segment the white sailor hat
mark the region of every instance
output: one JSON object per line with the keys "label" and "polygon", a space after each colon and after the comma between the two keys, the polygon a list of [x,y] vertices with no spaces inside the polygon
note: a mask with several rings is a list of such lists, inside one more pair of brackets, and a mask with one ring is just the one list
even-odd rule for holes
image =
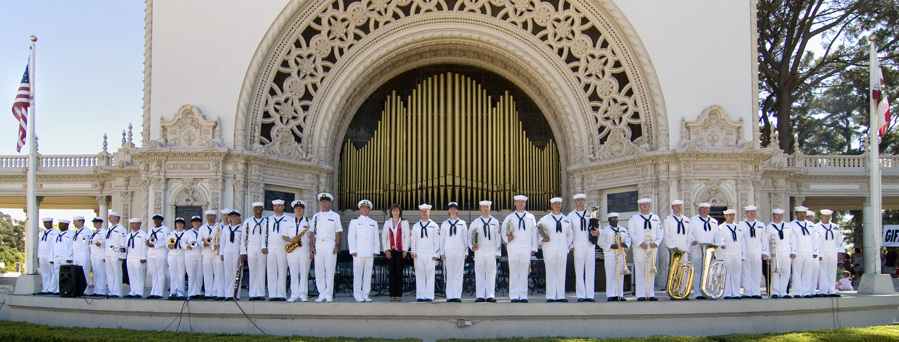
{"label": "white sailor hat", "polygon": [[175,222],[180,222],[185,223],[185,219],[181,217],[176,217],[174,221]]}
{"label": "white sailor hat", "polygon": [[755,211],[759,208],[758,207],[754,205],[751,205],[743,207],[744,211]]}
{"label": "white sailor hat", "polygon": [[608,213],[607,216],[609,218],[614,218],[612,217],[616,218],[619,217],[620,214],[617,212],[610,212],[612,213]]}
{"label": "white sailor hat", "polygon": [[784,214],[785,212],[785,210],[780,208],[776,208],[772,210],[773,215],[774,214]]}
{"label": "white sailor hat", "polygon": [[650,198],[641,198],[637,200],[638,205],[639,204],[646,203],[651,203],[652,201],[652,199]]}
{"label": "white sailor hat", "polygon": [[199,216],[192,216],[191,219],[191,221],[201,221],[202,223],[202,218]]}
{"label": "white sailor hat", "polygon": [[736,214],[736,210],[732,209],[727,209],[723,211],[723,214],[726,215],[732,214]]}
{"label": "white sailor hat", "polygon": [[479,206],[492,206],[492,201],[487,200],[483,200],[479,202]]}
{"label": "white sailor hat", "polygon": [[357,207],[361,209],[364,206],[370,208],[372,208],[372,202],[366,199],[362,199],[357,203]]}
{"label": "white sailor hat", "polygon": [[562,203],[563,199],[560,197],[553,197],[555,198],[551,198],[550,201],[551,204],[556,203]]}
{"label": "white sailor hat", "polygon": [[587,195],[583,193],[580,193],[573,195],[573,199],[575,200],[580,199],[586,199]]}
{"label": "white sailor hat", "polygon": [[164,220],[164,218],[161,214],[157,213],[152,216],[152,219],[156,219],[158,218]]}
{"label": "white sailor hat", "polygon": [[272,205],[284,205],[286,202],[282,199],[276,199],[271,201]]}
{"label": "white sailor hat", "polygon": [[104,220],[102,218],[98,217],[94,217],[92,220],[92,222],[104,222]]}
{"label": "white sailor hat", "polygon": [[54,219],[50,217],[45,217],[41,219],[43,220],[41,221],[46,222],[52,222]]}
{"label": "white sailor hat", "polygon": [[432,206],[429,204],[422,204],[417,207],[421,210],[428,210],[432,209]]}
{"label": "white sailor hat", "polygon": [[523,195],[515,195],[513,198],[514,201],[527,201],[528,199],[528,197]]}
{"label": "white sailor hat", "polygon": [[252,202],[251,206],[254,207],[264,207],[264,203],[262,202]]}
{"label": "white sailor hat", "polygon": [[65,219],[60,219],[59,218],[58,223],[63,224],[69,224],[70,222],[69,220]]}
{"label": "white sailor hat", "polygon": [[79,220],[83,221],[86,219],[82,216],[75,216],[71,219],[74,221],[78,221]]}
{"label": "white sailor hat", "polygon": [[447,210],[448,209],[454,208],[459,209],[459,206],[457,202],[449,202],[447,206]]}
{"label": "white sailor hat", "polygon": [[217,211],[213,210],[208,210],[204,211],[204,214],[207,215],[217,215],[218,213]]}
{"label": "white sailor hat", "polygon": [[306,208],[306,204],[304,201],[300,200],[295,200],[291,202],[291,208],[294,208],[298,206],[305,209]]}
{"label": "white sailor hat", "polygon": [[109,213],[108,216],[114,216],[121,217],[121,213],[119,212],[113,211]]}
{"label": "white sailor hat", "polygon": [[230,215],[228,216],[232,215],[241,216],[241,214],[238,210],[235,209],[231,210],[228,214]]}
{"label": "white sailor hat", "polygon": [[672,206],[677,205],[682,205],[685,203],[681,200],[675,200],[671,202],[671,204]]}
{"label": "white sailor hat", "polygon": [[813,211],[807,211],[806,214],[806,216],[815,216],[815,212]]}
{"label": "white sailor hat", "polygon": [[142,223],[142,220],[139,218],[130,218],[129,221],[129,223]]}
{"label": "white sailor hat", "polygon": [[333,201],[333,197],[331,194],[324,192],[318,194],[317,197],[319,201],[325,200],[329,201]]}
{"label": "white sailor hat", "polygon": [[233,211],[232,210],[228,208],[225,208],[219,211],[221,212],[219,213],[224,214],[229,214]]}
{"label": "white sailor hat", "polygon": [[833,213],[833,211],[828,209],[822,209],[821,211],[820,209],[820,214],[823,215],[832,215]]}
{"label": "white sailor hat", "polygon": [[809,208],[804,206],[797,206],[793,208],[795,212],[808,211]]}
{"label": "white sailor hat", "polygon": [[698,204],[698,208],[703,208],[701,207],[709,208],[711,207],[711,203],[705,202],[703,202]]}

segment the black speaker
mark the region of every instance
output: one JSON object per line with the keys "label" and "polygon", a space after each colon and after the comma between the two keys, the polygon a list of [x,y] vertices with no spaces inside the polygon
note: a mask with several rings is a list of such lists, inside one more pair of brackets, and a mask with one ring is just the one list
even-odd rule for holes
{"label": "black speaker", "polygon": [[59,292],[61,297],[78,297],[83,295],[87,285],[82,266],[74,265],[61,265],[59,272]]}

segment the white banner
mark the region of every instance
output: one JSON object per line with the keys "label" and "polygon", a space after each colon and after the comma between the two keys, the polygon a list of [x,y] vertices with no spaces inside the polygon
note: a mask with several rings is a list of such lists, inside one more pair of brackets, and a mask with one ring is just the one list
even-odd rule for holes
{"label": "white banner", "polygon": [[899,225],[883,225],[883,247],[899,247]]}

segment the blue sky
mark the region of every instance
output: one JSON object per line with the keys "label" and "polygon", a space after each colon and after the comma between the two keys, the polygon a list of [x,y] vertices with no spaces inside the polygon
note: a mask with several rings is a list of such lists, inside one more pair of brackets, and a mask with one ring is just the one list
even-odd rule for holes
{"label": "blue sky", "polygon": [[[0,0],[0,106],[0,155],[27,155],[27,144],[19,154],[15,151],[18,122],[12,116],[11,107],[29,56],[30,35],[37,35],[36,88],[36,117],[39,152],[43,154],[96,154],[101,150],[103,133],[109,133],[109,148],[111,153],[121,146],[121,133],[130,123],[134,124],[135,143],[140,145],[143,95],[144,0],[101,0],[79,1],[43,0],[38,1]],[[63,218],[78,215],[93,216],[93,211],[55,210],[42,210],[39,215]],[[24,212],[20,209],[0,209],[18,219],[24,219]]]}

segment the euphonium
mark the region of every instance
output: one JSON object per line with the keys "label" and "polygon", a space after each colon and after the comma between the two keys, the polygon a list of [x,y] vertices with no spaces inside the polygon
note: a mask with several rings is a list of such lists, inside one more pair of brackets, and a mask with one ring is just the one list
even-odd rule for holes
{"label": "euphonium", "polygon": [[[472,232],[472,245],[473,249],[477,249],[478,247],[478,229],[473,229]],[[486,229],[489,229],[489,227],[485,226]]]}
{"label": "euphonium", "polygon": [[286,253],[290,253],[294,251],[297,247],[302,247],[302,243],[301,239],[304,234],[311,228],[308,224],[304,227],[304,230],[298,235],[300,238],[297,243],[288,243],[285,247],[285,251]]}
{"label": "euphonium", "polygon": [[543,221],[538,221],[537,224],[537,228],[540,234],[547,239],[548,242],[549,240],[549,235],[548,235],[542,222]]}
{"label": "euphonium", "polygon": [[700,244],[700,248],[703,252],[701,281],[700,290],[705,297],[711,299],[717,299],[722,298],[725,290],[725,283],[727,271],[724,262],[720,260],[711,261],[714,253],[719,245],[711,243]]}
{"label": "euphonium", "polygon": [[682,258],[687,251],[676,249],[670,249],[670,260],[668,281],[666,287],[666,292],[672,299],[677,300],[685,299],[691,294],[693,278],[695,272],[689,262],[683,264]]}
{"label": "euphonium", "polygon": [[[619,232],[615,234],[614,244],[618,245],[618,249],[616,251],[616,261],[621,260],[625,260],[626,256],[625,247],[625,242],[623,232]],[[617,273],[620,275],[630,275],[632,272],[625,262],[624,270]]]}

